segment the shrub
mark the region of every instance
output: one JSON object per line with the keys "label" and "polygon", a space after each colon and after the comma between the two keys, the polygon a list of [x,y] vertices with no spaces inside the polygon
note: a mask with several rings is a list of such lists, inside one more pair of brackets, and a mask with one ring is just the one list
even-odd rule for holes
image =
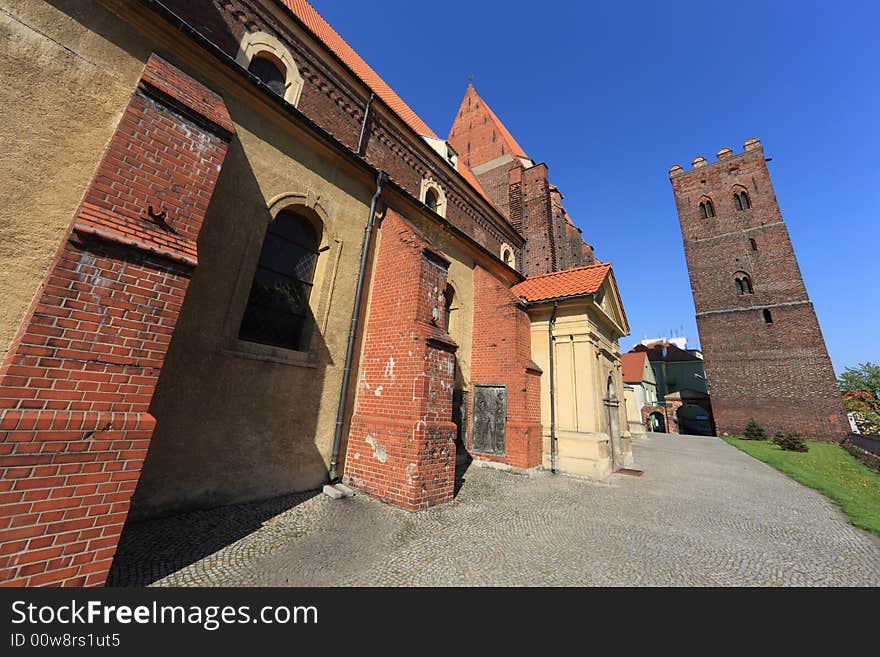
{"label": "shrub", "polygon": [[809,450],[800,433],[789,433],[777,432],[774,437],[773,442],[782,449],[787,451],[806,452]]}
{"label": "shrub", "polygon": [[750,440],[766,440],[768,437],[767,433],[754,419],[750,419],[744,431],[744,438]]}

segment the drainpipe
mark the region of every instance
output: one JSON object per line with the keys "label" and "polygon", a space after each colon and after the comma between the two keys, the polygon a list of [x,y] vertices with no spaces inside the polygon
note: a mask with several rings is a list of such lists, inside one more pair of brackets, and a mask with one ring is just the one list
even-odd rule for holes
{"label": "drainpipe", "polygon": [[341,444],[347,393],[349,385],[355,340],[366,268],[373,230],[376,207],[384,186],[388,181],[388,173],[379,170],[376,181],[376,191],[372,198],[369,213],[368,220],[366,224],[356,288],[354,307],[352,313],[341,389],[329,470],[329,478],[331,483],[339,479],[337,471],[338,460]]}
{"label": "drainpipe", "polygon": [[371,105],[375,97],[375,93],[371,93],[370,97],[366,105],[359,138],[358,146],[356,151],[358,155],[361,155],[361,152],[367,124],[368,118],[370,114]]}
{"label": "drainpipe", "polygon": [[549,381],[550,403],[550,432],[551,472],[557,474],[557,449],[555,427],[555,405],[554,398],[555,394],[554,359],[554,339],[553,335],[558,307],[558,302],[554,302],[553,309],[549,323],[548,337],[549,353]]}

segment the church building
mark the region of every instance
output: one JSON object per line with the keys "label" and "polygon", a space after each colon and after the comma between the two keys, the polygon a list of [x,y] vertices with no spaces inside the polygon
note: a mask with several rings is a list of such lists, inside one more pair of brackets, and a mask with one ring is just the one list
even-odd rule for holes
{"label": "church building", "polygon": [[413,511],[452,501],[459,456],[505,468],[540,468],[603,477],[632,461],[623,396],[618,339],[630,331],[610,263],[599,262],[564,208],[545,164],[531,160],[472,86],[468,87],[447,140],[437,135],[305,0],[91,0],[71,2],[12,0],[0,18],[3,40],[0,140],[9,147],[0,165],[7,201],[0,228],[0,581],[9,585],[103,585],[126,522],[308,490],[342,480],[377,499]]}

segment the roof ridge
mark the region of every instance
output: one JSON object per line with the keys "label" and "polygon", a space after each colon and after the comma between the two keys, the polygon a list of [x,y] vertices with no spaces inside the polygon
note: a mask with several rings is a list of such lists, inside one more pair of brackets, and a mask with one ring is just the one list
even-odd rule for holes
{"label": "roof ridge", "polygon": [[603,267],[612,267],[612,262],[604,262],[572,268],[527,277],[526,280],[531,280],[568,273],[594,268]]}

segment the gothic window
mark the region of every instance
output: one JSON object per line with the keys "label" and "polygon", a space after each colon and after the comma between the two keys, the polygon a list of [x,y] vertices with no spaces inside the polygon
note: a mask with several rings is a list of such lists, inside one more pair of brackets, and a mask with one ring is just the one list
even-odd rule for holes
{"label": "gothic window", "polygon": [[700,218],[708,218],[716,216],[715,213],[714,205],[710,199],[706,199],[700,202],[699,206],[700,210]]}
{"label": "gothic window", "polygon": [[750,238],[749,241],[751,248],[752,251],[758,251],[758,248],[756,240],[754,238]]}
{"label": "gothic window", "polygon": [[752,284],[749,276],[743,272],[737,272],[735,279],[735,284],[738,295],[753,294]]}
{"label": "gothic window", "polygon": [[763,316],[765,323],[769,324],[773,324],[773,320],[771,312],[769,309],[764,309],[763,312]]}
{"label": "gothic window", "polygon": [[748,194],[744,191],[738,191],[734,193],[734,201],[736,210],[743,210],[751,208]]}
{"label": "gothic window", "polygon": [[252,58],[247,70],[254,75],[273,92],[283,97],[285,93],[286,81],[286,75],[283,67],[267,57],[261,54]]}
{"label": "gothic window", "polygon": [[310,335],[310,315],[309,301],[320,242],[320,237],[311,221],[299,214],[286,210],[279,213],[267,229],[239,333],[239,338],[246,341],[277,346],[300,351],[307,351]]}

